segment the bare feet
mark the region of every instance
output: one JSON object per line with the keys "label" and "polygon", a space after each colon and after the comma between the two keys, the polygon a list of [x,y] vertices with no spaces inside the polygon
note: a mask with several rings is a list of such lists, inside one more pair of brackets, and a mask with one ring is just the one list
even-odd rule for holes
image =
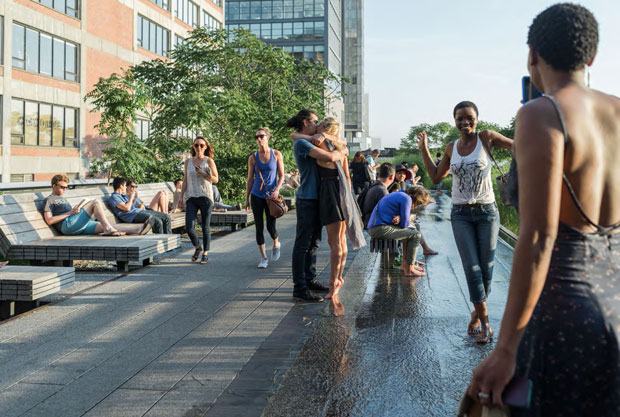
{"label": "bare feet", "polygon": [[493,332],[488,321],[488,318],[487,318],[481,321],[482,327],[482,329],[479,335],[475,338],[475,342],[481,344],[485,344],[489,342],[492,338],[494,333]]}
{"label": "bare feet", "polygon": [[421,277],[425,275],[425,270],[424,268],[416,267],[415,265],[411,265],[410,267],[402,271],[405,276]]}
{"label": "bare feet", "polygon": [[475,311],[471,311],[471,319],[468,325],[467,329],[467,333],[470,335],[477,335],[481,333],[480,326],[480,321]]}
{"label": "bare feet", "polygon": [[437,255],[438,253],[438,252],[428,247],[424,248],[423,249],[423,255],[428,256]]}
{"label": "bare feet", "polygon": [[329,284],[329,291],[327,295],[326,294],[325,299],[330,299],[335,296],[337,296],[341,288],[344,283],[344,281],[342,278],[338,278],[334,284]]}
{"label": "bare feet", "polygon": [[106,236],[124,236],[126,233],[113,228],[109,228],[99,235]]}

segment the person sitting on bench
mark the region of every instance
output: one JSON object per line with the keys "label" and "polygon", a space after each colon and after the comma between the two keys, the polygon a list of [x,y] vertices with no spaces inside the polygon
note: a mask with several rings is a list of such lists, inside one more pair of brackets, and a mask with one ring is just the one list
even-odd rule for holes
{"label": "person sitting on bench", "polygon": [[168,190],[166,189],[158,191],[152,199],[149,205],[145,205],[145,203],[137,197],[137,190],[138,186],[136,182],[131,179],[127,179],[127,189],[136,192],[136,199],[134,205],[139,208],[142,209],[160,212],[167,214],[170,212],[168,211],[169,203]]}
{"label": "person sitting on bench", "polygon": [[[69,179],[66,175],[58,174],[53,177],[51,181],[52,189],[52,194],[46,198],[43,213],[46,224],[53,226],[63,235],[90,235],[99,234],[109,236],[121,236],[125,234],[146,234],[152,227],[146,222],[142,225],[113,225],[107,220],[102,202],[98,200],[83,201],[72,207],[64,195],[69,183]],[[92,220],[93,214],[97,221]]]}
{"label": "person sitting on bench", "polygon": [[182,198],[182,193],[183,179],[178,179],[174,181],[175,189],[172,202],[169,203],[169,213],[176,213],[185,211],[185,205]]}
{"label": "person sitting on bench", "polygon": [[127,180],[117,176],[113,181],[114,192],[110,196],[108,200],[108,206],[117,218],[126,223],[141,223],[148,221],[152,228],[154,233],[159,234],[163,233],[168,234],[172,234],[171,225],[171,220],[169,215],[161,212],[148,209],[142,209],[135,205],[137,197],[137,191],[135,187],[130,187]]}
{"label": "person sitting on bench", "polygon": [[242,205],[239,203],[235,205],[230,205],[224,204],[220,193],[216,185],[212,184],[213,193],[214,201],[214,207],[213,212],[225,212],[228,210],[233,210],[231,211],[237,210],[237,211],[242,209]]}
{"label": "person sitting on bench", "polygon": [[374,239],[392,239],[402,241],[404,258],[401,266],[401,270],[405,276],[424,276],[425,270],[420,266],[416,265],[417,248],[421,239],[421,233],[412,223],[412,212],[416,207],[428,205],[430,201],[430,194],[423,187],[413,186],[402,192],[391,193],[379,200],[373,211],[367,226],[369,235]]}

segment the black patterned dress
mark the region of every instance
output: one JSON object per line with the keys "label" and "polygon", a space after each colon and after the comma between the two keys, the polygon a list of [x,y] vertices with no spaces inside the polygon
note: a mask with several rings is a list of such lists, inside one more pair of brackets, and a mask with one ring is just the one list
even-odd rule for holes
{"label": "black patterned dress", "polygon": [[[620,242],[619,225],[607,227],[594,224],[584,212],[566,176],[564,180],[576,206],[587,221],[597,228],[597,232],[587,234],[560,222],[545,285],[532,317],[527,327],[518,352],[516,376],[526,375],[533,381],[532,402],[529,409],[511,409],[512,416],[544,417],[561,416],[565,417],[580,416],[615,417],[620,416]],[[562,113],[554,99],[546,95],[556,107],[567,139]]]}

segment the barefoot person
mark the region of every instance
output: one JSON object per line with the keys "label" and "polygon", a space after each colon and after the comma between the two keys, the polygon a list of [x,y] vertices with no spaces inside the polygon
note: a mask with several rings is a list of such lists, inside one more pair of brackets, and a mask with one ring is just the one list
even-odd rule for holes
{"label": "barefoot person", "polygon": [[[64,235],[91,235],[98,234],[110,236],[121,236],[125,234],[146,234],[151,228],[148,222],[138,225],[113,225],[107,220],[103,206],[103,203],[99,200],[91,200],[83,205],[77,205],[72,207],[68,201],[64,196],[69,183],[68,177],[59,173],[53,177],[51,181],[52,189],[52,194],[45,199],[44,212],[44,219],[47,225],[54,226],[58,231]],[[93,215],[97,221],[92,220]]]}
{"label": "barefoot person", "polygon": [[269,148],[270,131],[266,126],[257,130],[255,137],[259,150],[248,157],[248,175],[246,184],[245,207],[247,212],[251,207],[255,222],[256,240],[261,257],[257,268],[266,268],[269,264],[265,249],[264,226],[263,218],[266,218],[267,230],[273,241],[271,260],[276,262],[280,257],[280,245],[276,228],[276,219],[270,214],[267,201],[268,199],[277,197],[284,180],[284,168],[282,154],[277,150]]}
{"label": "barefoot person", "polygon": [[[341,160],[333,162],[317,161],[317,167],[320,178],[319,189],[319,210],[320,224],[326,227],[330,249],[330,276],[329,291],[326,297],[328,299],[337,294],[344,283],[343,275],[347,254],[347,234],[349,235],[353,248],[358,249],[366,244],[362,233],[363,227],[359,214],[359,210],[351,192],[351,181],[347,161],[347,152],[345,142],[339,138],[340,126],[336,119],[329,117],[323,120],[317,129],[317,135],[325,139],[317,146],[329,151],[336,149],[343,155]],[[314,138],[295,132],[290,136],[296,139],[312,139]]]}
{"label": "barefoot person", "polygon": [[[213,158],[214,152],[212,146],[205,138],[198,136],[194,141],[190,152],[192,157],[184,161],[184,175],[181,192],[186,210],[185,225],[188,235],[195,249],[191,259],[193,263],[200,257],[200,264],[208,264],[208,251],[210,247],[210,220],[214,201],[212,184],[218,184],[218,172]],[[201,215],[201,224],[203,239],[203,246],[201,246],[195,229],[195,225],[199,210]]]}
{"label": "barefoot person", "polygon": [[401,266],[401,270],[405,276],[419,277],[426,273],[423,267],[416,265],[417,249],[421,239],[421,234],[411,222],[412,210],[419,206],[426,206],[430,201],[430,194],[420,186],[409,187],[405,192],[397,192],[386,195],[378,202],[373,211],[367,226],[369,235],[374,239],[392,239],[402,241],[403,247],[404,259]]}
{"label": "barefoot person", "polygon": [[[297,221],[296,234],[292,258],[292,272],[294,284],[293,295],[294,300],[313,302],[320,302],[324,299],[312,292],[328,292],[329,288],[316,279],[316,254],[321,237],[321,225],[319,215],[319,178],[316,160],[335,162],[342,159],[343,155],[339,151],[328,152],[314,145],[306,139],[296,139],[293,145],[294,156],[300,173],[300,185],[296,193],[296,210]],[[304,109],[287,121],[287,126],[302,134],[312,136],[317,132],[318,117],[315,112]]]}
{"label": "barefoot person", "polygon": [[471,302],[474,306],[467,333],[477,335],[476,342],[487,343],[493,334],[489,324],[486,301],[491,289],[493,266],[499,228],[499,214],[495,200],[491,170],[493,163],[488,153],[495,147],[511,149],[513,140],[496,132],[488,130],[477,132],[478,110],[474,102],[464,101],[456,105],[453,112],[456,126],[460,133],[460,139],[448,144],[439,165],[435,165],[428,148],[426,131],[418,134],[418,143],[426,169],[433,183],[437,184],[451,172],[453,176],[451,221],[453,232],[464,270]]}
{"label": "barefoot person", "polygon": [[512,376],[529,378],[532,382],[531,406],[526,409],[511,408],[510,415],[518,417],[569,416],[616,417],[620,415],[620,191],[618,180],[620,176],[620,99],[589,88],[584,82],[584,68],[592,64],[598,45],[598,24],[593,15],[582,6],[564,3],[551,6],[536,17],[529,29],[528,40],[529,49],[528,66],[532,82],[545,95],[526,104],[517,113],[515,136],[515,158],[518,168],[518,202],[521,228],[515,250],[507,302],[496,347],[474,373],[467,393],[483,403],[500,405],[503,391]]}
{"label": "barefoot person", "polygon": [[[135,205],[139,208],[163,213],[168,214],[169,202],[168,190],[164,189],[157,192],[148,205],[146,205],[143,201],[136,197]],[[127,183],[127,189],[132,190],[137,194],[138,184],[133,180],[128,178]]]}

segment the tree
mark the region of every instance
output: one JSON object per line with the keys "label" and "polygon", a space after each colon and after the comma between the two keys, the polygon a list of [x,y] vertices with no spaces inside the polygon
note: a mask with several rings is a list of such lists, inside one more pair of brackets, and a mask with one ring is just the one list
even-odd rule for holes
{"label": "tree", "polygon": [[[188,152],[194,134],[200,133],[213,145],[220,178],[220,190],[224,198],[240,200],[244,192],[248,157],[256,148],[254,133],[259,127],[268,126],[273,134],[271,146],[281,150],[286,166],[293,167],[292,142],[285,122],[301,108],[314,109],[321,117],[335,97],[326,92],[326,85],[341,81],[320,63],[296,59],[289,53],[266,44],[246,30],[234,30],[229,41],[226,30],[208,31],[205,27],[193,31],[184,44],[176,46],[169,59],[146,61],[106,80],[100,80],[87,97],[93,101],[95,110],[102,112],[102,121],[98,127],[102,135],[112,134],[106,145],[120,149],[105,151],[101,159],[94,162],[90,167],[97,170],[105,164],[112,164],[113,171],[119,174],[138,171],[142,181],[169,181],[181,175],[181,154]],[[140,115],[151,120],[151,136],[139,145],[128,127]],[[124,160],[122,164],[111,157],[144,148],[150,160],[144,166],[139,159]],[[115,124],[124,128],[105,129]]]}
{"label": "tree", "polygon": [[[432,156],[436,152],[442,152],[449,143],[454,141],[460,137],[460,134],[454,125],[446,122],[442,122],[431,125],[426,123],[415,125],[411,127],[407,136],[401,140],[401,144],[399,149],[399,153],[404,154],[413,154],[419,152],[417,135],[422,131],[426,131],[428,138],[429,148]],[[515,119],[513,118],[508,126],[503,127],[495,123],[479,120],[477,124],[477,130],[492,130],[510,138],[514,138],[514,133]],[[512,155],[510,151],[503,149],[496,149],[493,156],[499,161],[511,159]]]}
{"label": "tree", "polygon": [[426,131],[428,138],[429,148],[432,153],[435,149],[442,151],[449,142],[456,140],[459,136],[458,130],[451,124],[444,122],[442,122],[432,125],[425,123],[417,125],[411,127],[407,136],[401,140],[400,152],[409,153],[418,153],[417,136],[419,132]]}

